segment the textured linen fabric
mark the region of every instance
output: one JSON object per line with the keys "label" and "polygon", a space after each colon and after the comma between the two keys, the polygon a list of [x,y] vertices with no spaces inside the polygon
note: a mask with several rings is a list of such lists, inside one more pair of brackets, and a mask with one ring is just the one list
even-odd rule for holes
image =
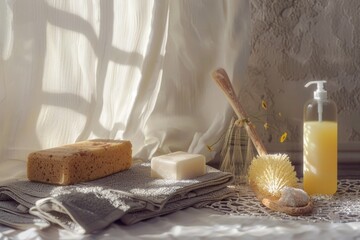
{"label": "textured linen fabric", "polygon": [[228,0],[192,1],[111,0],[107,1],[68,1],[50,0],[44,1],[6,0],[0,2],[0,117],[0,180],[24,176],[27,154],[32,151],[95,138],[127,139],[132,141],[134,156],[147,160],[153,156],[181,150],[205,155],[208,161],[213,160],[215,152],[208,152],[206,145],[214,143],[221,136],[227,125],[231,114],[231,109],[224,96],[210,77],[210,72],[218,67],[225,67],[234,82],[234,88],[238,90],[249,53],[248,29],[249,7],[247,1]]}
{"label": "textured linen fabric", "polygon": [[[117,220],[127,224],[132,224],[142,220],[174,212],[192,206],[199,206],[235,195],[235,192],[226,187],[233,182],[233,175],[208,167],[205,175],[189,180],[177,180],[155,179],[150,177],[150,163],[144,163],[133,166],[129,170],[117,173],[97,180],[66,186],[59,186],[32,182],[25,180],[12,181],[0,186],[0,222],[17,228],[22,222],[26,225],[19,227],[24,228],[32,224],[41,228],[49,225],[44,219],[77,233],[87,233],[103,229]],[[30,214],[24,219],[20,219],[29,212],[42,219],[35,219]],[[7,215],[13,212],[12,219]],[[130,214],[123,219],[121,218],[128,213]]]}
{"label": "textured linen fabric", "polygon": [[191,240],[198,239],[261,239],[268,240],[278,239],[282,240],[321,239],[351,240],[360,238],[360,223],[318,223],[299,221],[286,221],[269,218],[236,216],[225,215],[205,208],[198,209],[192,208],[186,208],[188,209],[164,216],[155,218],[132,225],[126,226],[118,224],[113,224],[105,230],[94,233],[90,235],[79,235],[61,228],[54,226],[41,230],[34,228],[30,228],[26,230],[19,230],[13,229],[0,225],[0,238],[6,240],[35,240],[62,239],[81,240],[90,239],[94,240],[115,239],[133,240],[144,239],[187,239]]}

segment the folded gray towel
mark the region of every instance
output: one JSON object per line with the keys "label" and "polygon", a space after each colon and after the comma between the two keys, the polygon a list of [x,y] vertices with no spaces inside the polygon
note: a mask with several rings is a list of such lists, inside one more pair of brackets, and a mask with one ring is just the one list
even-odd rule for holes
{"label": "folded gray towel", "polygon": [[[170,213],[191,206],[199,207],[207,203],[216,201],[236,194],[226,187],[233,182],[233,176],[229,173],[225,173],[207,166],[207,174],[191,180],[175,180],[155,179],[150,177],[150,163],[142,163],[134,166],[128,170],[96,180],[68,186],[58,186],[21,180],[0,185],[0,213],[0,222],[13,227],[18,226],[20,221],[16,218],[17,214],[22,214],[29,209],[31,219],[25,223],[42,227],[46,227],[46,220],[78,233],[87,233],[102,229],[115,221],[119,221],[125,224],[132,224],[145,219]],[[5,202],[13,201],[11,207],[6,207]],[[34,216],[40,217],[34,223]],[[16,207],[21,213],[14,211]],[[9,213],[13,214],[9,221]]]}
{"label": "folded gray towel", "polygon": [[196,197],[192,197],[187,199],[183,199],[180,201],[176,201],[167,203],[160,211],[156,211],[142,210],[128,213],[121,217],[119,221],[124,224],[130,225],[136,223],[140,221],[162,215],[167,214],[189,207],[194,207],[199,208],[203,207],[208,204],[214,203],[215,201],[219,201],[228,197],[234,196],[234,191],[229,188],[225,188],[203,195]]}
{"label": "folded gray towel", "polygon": [[10,201],[0,201],[0,223],[14,228],[21,229],[27,229],[31,227],[37,226],[39,228],[44,228],[50,226],[50,223],[47,221],[37,217],[29,214],[27,208],[22,206],[18,204],[14,201],[8,200]]}

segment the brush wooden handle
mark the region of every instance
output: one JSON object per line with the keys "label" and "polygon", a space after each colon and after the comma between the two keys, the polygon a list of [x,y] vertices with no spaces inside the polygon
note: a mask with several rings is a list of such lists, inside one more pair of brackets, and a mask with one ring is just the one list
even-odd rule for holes
{"label": "brush wooden handle", "polygon": [[256,131],[254,125],[250,122],[247,114],[240,103],[233,88],[228,76],[225,70],[221,68],[217,69],[211,75],[212,77],[223,92],[236,114],[240,120],[245,120],[246,124],[244,126],[257,151],[259,155],[263,155],[267,154],[267,152],[264,145]]}

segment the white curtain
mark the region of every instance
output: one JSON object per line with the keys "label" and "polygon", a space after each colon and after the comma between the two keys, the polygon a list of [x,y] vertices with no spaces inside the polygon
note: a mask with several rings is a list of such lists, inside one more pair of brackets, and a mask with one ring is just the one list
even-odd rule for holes
{"label": "white curtain", "polygon": [[235,89],[239,89],[249,53],[249,5],[247,1],[237,0],[203,0],[182,1],[160,0],[156,1],[142,0],[98,0],[88,1],[2,0],[0,4],[0,104],[0,180],[26,175],[26,159],[29,152],[92,138],[128,139],[132,141],[134,157],[149,159],[155,155],[180,150],[204,154],[210,162],[214,157],[214,152],[209,152],[206,145],[216,142],[226,128],[232,111],[225,98],[210,77],[210,72],[217,67],[225,67],[233,81]]}

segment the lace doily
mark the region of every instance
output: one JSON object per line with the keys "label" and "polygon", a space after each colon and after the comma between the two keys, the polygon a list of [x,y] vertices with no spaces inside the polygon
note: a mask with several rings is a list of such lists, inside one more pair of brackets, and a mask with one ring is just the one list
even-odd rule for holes
{"label": "lace doily", "polygon": [[301,216],[291,216],[286,214],[273,211],[262,205],[248,185],[240,185],[236,186],[237,196],[210,204],[207,207],[220,212],[231,215],[236,215],[258,217],[269,217],[274,219],[287,220],[301,220],[311,222],[336,222],[340,223],[353,222],[360,222],[360,180],[348,179],[338,180],[338,192],[333,196],[318,196],[312,197],[314,204],[314,209],[311,215]]}

